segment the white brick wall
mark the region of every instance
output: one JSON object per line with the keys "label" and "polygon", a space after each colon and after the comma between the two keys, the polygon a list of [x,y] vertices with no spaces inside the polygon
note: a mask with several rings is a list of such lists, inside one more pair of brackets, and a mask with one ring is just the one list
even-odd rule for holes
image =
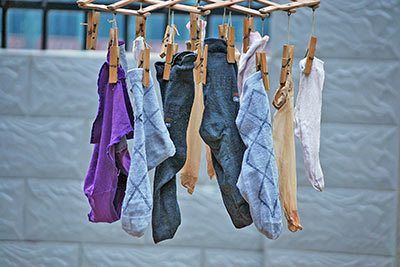
{"label": "white brick wall", "polygon": [[[0,50],[0,266],[263,266],[399,266],[400,242],[399,179],[400,69],[398,45],[400,41],[400,3],[396,1],[339,1],[325,0],[316,12],[317,56],[325,61],[326,78],[323,96],[323,118],[321,142],[321,160],[326,179],[326,189],[322,194],[312,190],[305,178],[301,149],[297,143],[298,196],[300,218],[305,230],[292,234],[285,229],[277,241],[268,241],[252,227],[235,230],[224,208],[216,182],[208,179],[203,161],[200,180],[192,197],[179,185],[179,200],[182,216],[182,223],[174,239],[153,245],[150,228],[141,240],[131,237],[122,230],[119,222],[112,224],[92,224],[87,221],[88,204],[82,189],[92,150],[89,140],[90,128],[97,110],[98,101],[96,85],[98,71],[105,57],[104,52],[41,51]],[[271,42],[271,55],[268,59],[272,97],[277,85],[282,44],[286,41],[287,16],[283,13],[272,15]],[[311,10],[302,9],[291,16],[291,41],[295,46],[294,79],[297,86],[299,73],[298,62],[304,54],[310,33]]]}

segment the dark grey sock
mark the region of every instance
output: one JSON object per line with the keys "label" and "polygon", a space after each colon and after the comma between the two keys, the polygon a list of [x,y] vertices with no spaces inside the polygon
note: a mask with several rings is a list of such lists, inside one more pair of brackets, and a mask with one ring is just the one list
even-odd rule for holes
{"label": "dark grey sock", "polygon": [[187,148],[186,141],[186,133],[194,97],[194,92],[193,69],[196,56],[193,52],[185,51],[174,56],[170,73],[169,81],[162,80],[162,76],[164,68],[164,62],[156,62],[155,66],[162,96],[164,112],[164,117],[170,136],[176,147],[176,152],[174,156],[169,158],[163,162],[156,168],[154,182],[153,207],[152,219],[153,239],[155,243],[172,238],[181,222],[180,212],[177,200],[176,178],[176,174],[184,165],[186,158],[186,152]]}
{"label": "dark grey sock", "polygon": [[200,129],[200,134],[204,141],[210,146],[212,153],[212,159],[224,203],[233,223],[236,228],[241,228],[251,224],[252,222],[248,204],[241,195],[236,185],[241,169],[245,146],[240,136],[235,123],[239,108],[239,96],[237,88],[237,63],[231,64],[227,62],[227,44],[223,39],[210,38],[205,40],[205,44],[208,44],[207,84],[203,88],[205,110],[204,108],[202,123]]}

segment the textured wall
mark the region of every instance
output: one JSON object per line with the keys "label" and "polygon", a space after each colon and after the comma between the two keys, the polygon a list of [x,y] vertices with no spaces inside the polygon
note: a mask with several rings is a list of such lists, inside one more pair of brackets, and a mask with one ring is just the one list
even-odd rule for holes
{"label": "textured wall", "polygon": [[[193,196],[188,195],[179,185],[179,198],[182,215],[182,224],[173,240],[153,246],[150,228],[140,240],[123,233],[119,222],[110,225],[89,223],[86,216],[89,206],[82,189],[92,149],[88,143],[91,124],[96,113],[98,102],[96,87],[97,73],[105,57],[104,52],[0,51],[0,266],[289,266],[399,266],[395,256],[400,254],[399,170],[400,80],[400,54],[398,47],[400,40],[400,7],[398,1],[342,1],[324,0],[316,14],[317,56],[325,61],[326,78],[323,96],[321,159],[326,178],[326,190],[321,193],[312,190],[306,181],[300,147],[297,151],[299,214],[305,230],[292,234],[285,229],[278,241],[268,241],[252,227],[240,230],[235,230],[225,210],[215,181],[209,181],[203,165],[199,184]],[[271,28],[271,56],[268,63],[271,76],[271,97],[277,85],[282,43],[286,40],[287,15],[273,14]],[[296,48],[294,71],[296,90],[298,82],[298,61],[304,55],[311,28],[311,10],[300,10],[291,16],[291,39]]]}

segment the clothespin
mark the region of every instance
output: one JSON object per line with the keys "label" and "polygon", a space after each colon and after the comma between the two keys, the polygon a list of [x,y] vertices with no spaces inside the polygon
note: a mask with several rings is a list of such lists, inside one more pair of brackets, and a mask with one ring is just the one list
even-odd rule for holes
{"label": "clothespin", "polygon": [[256,52],[256,70],[261,72],[262,77],[265,90],[268,91],[269,89],[268,66],[267,68],[266,52]]}
{"label": "clothespin", "polygon": [[317,38],[313,36],[311,36],[310,40],[306,57],[307,58],[305,66],[304,72],[306,75],[310,74],[314,57],[315,53],[316,44],[317,42]]}
{"label": "clothespin", "polygon": [[163,80],[169,80],[169,77],[172,64],[173,54],[173,45],[172,43],[168,43],[167,48],[166,58],[164,68],[163,76]]}
{"label": "clothespin", "polygon": [[231,25],[228,29],[228,38],[227,59],[228,63],[235,63],[235,28],[232,26]]}
{"label": "clothespin", "polygon": [[228,24],[224,23],[226,24],[223,24],[218,26],[219,36],[220,39],[226,40],[226,34],[228,30]]}
{"label": "clothespin", "polygon": [[200,75],[201,66],[202,60],[201,50],[201,46],[199,45],[197,48],[197,56],[194,67],[194,74],[193,72],[194,78],[194,83],[197,84],[201,82],[202,81]]}
{"label": "clothespin", "polygon": [[289,61],[289,47],[288,45],[284,45],[283,48],[282,62],[280,76],[280,85],[282,88],[285,84],[287,77],[287,69]]}
{"label": "clothespin", "polygon": [[243,53],[246,53],[248,49],[249,45],[249,41],[250,33],[254,31],[254,21],[253,17],[245,17],[243,21]]}
{"label": "clothespin", "polygon": [[112,36],[112,44],[110,48],[110,53],[109,74],[109,83],[116,83],[118,79],[118,68],[120,64],[120,59],[119,61],[120,53],[120,49],[118,43],[118,37],[119,39],[118,32],[118,28],[115,28],[110,30],[110,36]]}
{"label": "clothespin", "polygon": [[143,67],[143,76],[142,83],[144,87],[149,87],[149,83],[150,77],[149,78],[150,64],[150,48],[145,48],[145,49],[141,51],[141,55],[143,63],[142,65]]}
{"label": "clothespin", "polygon": [[[160,57],[163,58],[166,56],[167,48],[168,43],[174,43],[174,40],[176,32],[175,25],[172,26],[172,27],[169,25],[167,25],[163,40],[162,45],[161,51],[160,53]],[[179,44],[174,44],[174,48],[178,45]],[[173,50],[173,54],[175,54],[175,53]],[[172,49],[174,50],[176,49]]]}
{"label": "clothespin", "polygon": [[190,13],[190,35],[191,49],[192,51],[196,50],[197,47],[200,41],[201,29],[201,23],[199,26],[199,15],[194,13]]}
{"label": "clothespin", "polygon": [[292,69],[294,57],[294,45],[290,45],[289,48],[289,59],[288,63],[287,74],[292,73]]}
{"label": "clothespin", "polygon": [[92,34],[93,30],[92,32],[93,22],[92,24],[93,18],[93,11],[89,11],[87,15],[87,33],[86,44],[86,48],[87,50],[91,49]]}
{"label": "clothespin", "polygon": [[92,16],[92,20],[91,35],[90,49],[95,50],[96,50],[97,46],[98,27],[99,25],[100,12],[93,12]]}
{"label": "clothespin", "polygon": [[201,68],[201,72],[200,74],[202,81],[203,85],[207,84],[206,83],[207,66],[208,58],[208,45],[206,45],[204,46],[203,57],[202,62],[200,68]]}
{"label": "clothespin", "polygon": [[114,35],[114,29],[112,28],[110,28],[109,38],[108,45],[108,49],[110,49],[113,43]]}
{"label": "clothespin", "polygon": [[144,43],[146,40],[146,17],[144,16],[136,16],[136,25],[135,38],[142,36],[144,39]]}

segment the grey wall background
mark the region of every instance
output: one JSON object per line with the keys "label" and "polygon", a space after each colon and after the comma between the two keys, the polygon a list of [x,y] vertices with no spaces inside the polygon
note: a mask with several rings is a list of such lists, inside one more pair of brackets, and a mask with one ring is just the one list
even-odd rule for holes
{"label": "grey wall background", "polygon": [[[179,185],[179,199],[182,215],[182,223],[174,239],[156,246],[152,244],[150,228],[142,239],[137,239],[125,234],[119,224],[89,224],[86,215],[90,208],[81,189],[93,148],[88,144],[91,123],[96,113],[98,101],[96,90],[97,73],[105,57],[104,52],[38,51],[0,50],[0,266],[284,266],[399,266],[400,243],[399,178],[400,73],[400,6],[399,1],[341,1],[325,0],[316,12],[317,57],[325,61],[326,78],[323,96],[321,159],[326,179],[326,190],[321,193],[314,191],[306,182],[300,146],[297,151],[299,213],[304,230],[292,234],[286,228],[278,240],[270,241],[257,232],[253,226],[240,230],[234,229],[223,206],[216,182],[208,180],[204,168],[194,195],[190,196]],[[278,82],[281,48],[286,39],[287,16],[283,13],[272,15],[269,65],[272,97]],[[298,62],[305,53],[311,29],[311,10],[302,9],[291,16],[291,41],[295,46],[294,74],[296,89],[298,84]]]}

